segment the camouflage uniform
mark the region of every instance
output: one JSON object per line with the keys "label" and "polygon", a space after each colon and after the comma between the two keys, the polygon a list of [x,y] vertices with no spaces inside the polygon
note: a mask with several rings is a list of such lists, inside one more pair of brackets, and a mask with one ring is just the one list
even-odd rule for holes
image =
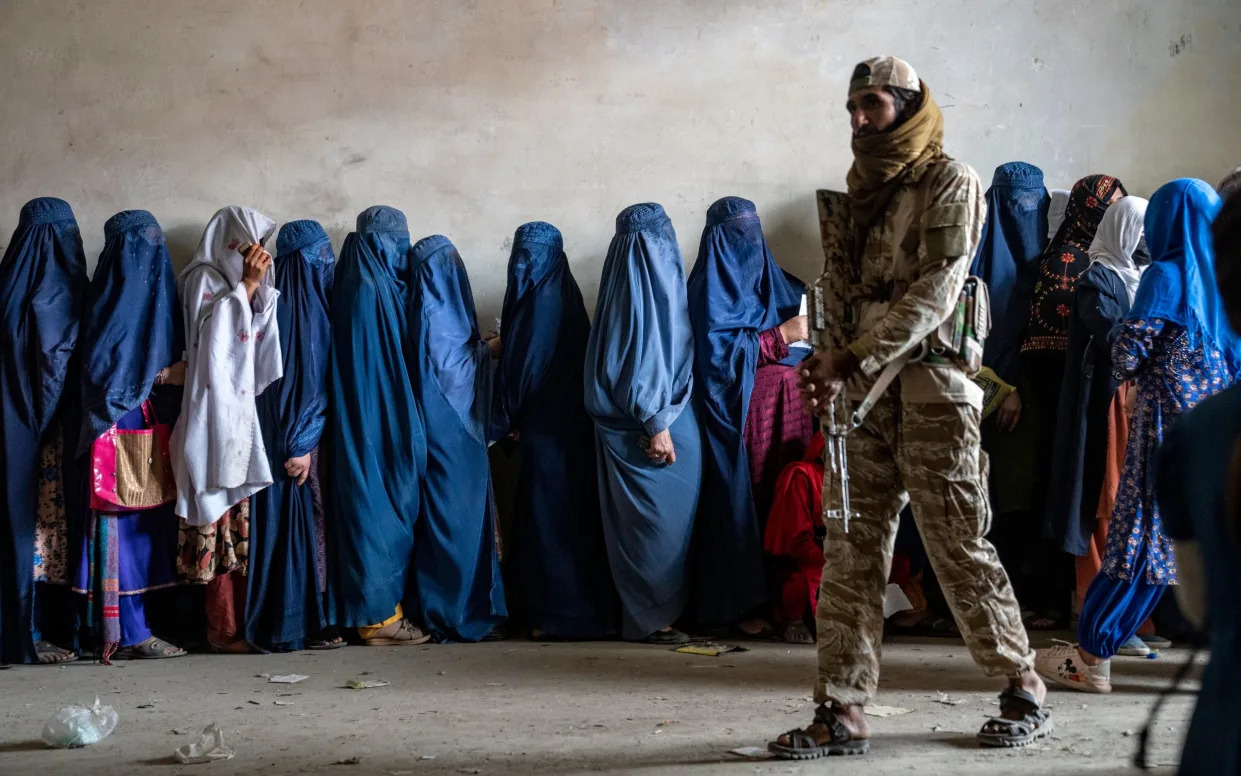
{"label": "camouflage uniform", "polygon": [[[991,544],[983,538],[990,526],[985,456],[980,447],[981,390],[958,365],[907,364],[861,425],[847,439],[853,517],[847,534],[840,520],[826,519],[825,560],[818,606],[818,677],[815,693],[817,703],[867,704],[877,690],[884,596],[899,515],[905,503],[912,503],[914,516],[931,562],[972,656],[988,675],[1014,675],[1033,666],[1033,657],[1010,582]],[[869,229],[854,269],[841,264],[847,254],[827,245],[828,224],[824,229],[828,265],[822,283],[831,315],[828,338],[836,347],[849,346],[861,366],[848,385],[847,396],[860,401],[884,366],[925,339],[953,311],[972,262],[985,214],[982,188],[975,172],[964,164],[945,158],[910,174]],[[854,311],[856,322],[845,323],[844,308]]]}

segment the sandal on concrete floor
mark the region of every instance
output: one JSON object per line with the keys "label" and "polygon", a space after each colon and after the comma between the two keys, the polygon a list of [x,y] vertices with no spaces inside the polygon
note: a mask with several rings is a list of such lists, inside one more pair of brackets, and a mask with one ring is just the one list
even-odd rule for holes
{"label": "sandal on concrete floor", "polygon": [[424,644],[432,639],[431,635],[426,633],[406,619],[402,619],[395,633],[388,637],[374,637],[364,640],[365,646],[415,646]]}
{"label": "sandal on concrete floor", "polygon": [[789,625],[783,632],[782,640],[786,643],[791,644],[800,644],[809,645],[815,643],[815,636],[807,627],[804,623],[798,622]]}
{"label": "sandal on concrete floor", "polygon": [[62,649],[53,643],[45,640],[39,640],[34,645],[38,663],[44,665],[61,664],[78,661],[78,656],[71,651]]}
{"label": "sandal on concrete floor", "polygon": [[186,655],[186,650],[153,636],[134,646],[118,648],[112,657],[116,659],[163,659],[179,657]]}
{"label": "sandal on concrete floor", "polygon": [[686,634],[674,628],[666,630],[658,630],[639,640],[641,643],[668,646],[678,646],[691,643],[692,639]]}
{"label": "sandal on concrete floor", "polygon": [[[855,739],[839,718],[835,710],[826,705],[821,705],[816,709],[814,721],[809,728],[789,730],[781,738],[786,739],[787,743],[781,743],[779,739],[768,743],[768,750],[778,758],[789,760],[809,760],[829,756],[864,755],[869,752],[869,739]],[[816,725],[825,727],[830,737],[820,742],[809,730]]]}
{"label": "sandal on concrete floor", "polygon": [[1040,705],[1034,695],[1023,689],[1009,686],[1000,695],[1001,713],[1012,711],[1022,715],[1020,719],[1009,719],[1002,716],[993,717],[985,723],[976,737],[983,747],[998,748],[1010,748],[1023,747],[1049,735],[1055,728],[1050,719],[1050,712]]}

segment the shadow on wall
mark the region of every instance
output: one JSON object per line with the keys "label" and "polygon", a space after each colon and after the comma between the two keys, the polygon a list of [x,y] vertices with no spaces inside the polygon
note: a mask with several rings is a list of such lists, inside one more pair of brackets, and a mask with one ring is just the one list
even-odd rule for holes
{"label": "shadow on wall", "polygon": [[190,262],[201,238],[205,224],[200,225],[178,224],[179,225],[164,230],[166,241],[170,254],[171,262],[174,270],[178,275]]}
{"label": "shadow on wall", "polygon": [[760,213],[765,237],[778,264],[784,269],[809,284],[822,275],[824,260],[821,240],[819,234],[817,208],[814,191],[809,191],[806,195],[795,200],[786,201],[775,207],[765,209],[760,206]]}

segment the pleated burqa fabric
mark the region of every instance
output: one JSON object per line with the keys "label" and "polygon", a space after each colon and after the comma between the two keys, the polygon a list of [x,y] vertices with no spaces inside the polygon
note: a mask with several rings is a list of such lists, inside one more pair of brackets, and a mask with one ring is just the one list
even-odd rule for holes
{"label": "pleated burqa fabric", "polygon": [[517,433],[522,457],[508,561],[512,566],[530,627],[561,638],[599,638],[617,634],[619,626],[618,604],[604,544],[598,492],[593,422],[584,409],[583,374],[590,324],[581,293],[569,267],[560,231],[548,223],[532,222],[517,228],[508,266],[508,282],[502,314],[504,348],[497,367],[494,407],[500,434]]}
{"label": "pleated burqa fabric", "polygon": [[426,423],[427,469],[422,485],[424,507],[415,542],[416,585],[425,625],[441,641],[479,641],[507,618],[497,547],[496,517],[487,452],[487,433],[491,410],[493,367],[490,348],[479,336],[472,292],[462,259],[448,238],[436,235],[420,240],[410,252],[411,289],[410,328],[415,356],[412,369],[414,392]]}
{"label": "pleated burqa fabric", "polygon": [[245,638],[250,644],[268,651],[296,651],[328,623],[316,567],[318,539],[311,479],[300,485],[284,470],[287,460],[309,456],[317,449],[324,430],[328,403],[326,379],[331,342],[330,305],[335,259],[329,238],[319,223],[303,219],[285,224],[278,233],[273,268],[276,289],[280,292],[277,314],[284,365],[283,376],[258,398],[259,421],[274,483],[251,498],[250,513],[251,528]]}
{"label": "pleated burqa fabric", "polygon": [[[605,261],[585,365],[585,406],[596,423],[600,500],[609,561],[621,601],[623,638],[640,639],[674,622],[683,612],[688,598],[687,558],[702,478],[701,434],[693,406],[693,339],[687,304],[684,268],[672,225],[661,205],[650,203],[631,206],[617,216],[615,233]],[[644,439],[669,431],[677,454],[675,464],[653,463],[643,449]]]}
{"label": "pleated burqa fabric", "polygon": [[71,208],[65,201],[53,198],[39,198],[26,203],[0,265],[0,445],[4,451],[0,474],[0,664],[34,662],[34,584],[35,542],[40,446],[60,406],[77,340],[87,279],[81,237]]}
{"label": "pleated burqa fabric", "polygon": [[356,231],[346,237],[335,273],[332,296],[332,345],[328,376],[329,419],[328,430],[328,512],[329,621],[342,627],[365,627],[391,619],[402,601],[411,601],[407,588],[413,559],[415,527],[419,517],[421,480],[426,469],[426,444],[421,413],[415,400],[409,370],[408,288],[407,283],[409,236],[405,215],[393,208],[378,205],[359,214]]}
{"label": "pleated burqa fabric", "polygon": [[694,584],[695,620],[708,624],[733,624],[768,599],[762,544],[762,520],[756,510],[744,432],[760,353],[760,333],[798,315],[803,288],[782,271],[768,248],[754,203],[738,197],[726,197],[710,206],[697,260],[687,282],[688,308],[694,336],[696,410],[703,434],[703,481],[696,522],[691,567]]}

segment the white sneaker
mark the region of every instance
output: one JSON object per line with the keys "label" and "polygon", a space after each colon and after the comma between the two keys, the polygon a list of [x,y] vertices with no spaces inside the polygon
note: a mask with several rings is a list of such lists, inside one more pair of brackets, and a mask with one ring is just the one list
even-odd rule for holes
{"label": "white sneaker", "polygon": [[1117,656],[1136,657],[1143,658],[1148,656],[1151,652],[1151,648],[1139,637],[1135,635],[1121,645],[1117,651]]}
{"label": "white sneaker", "polygon": [[1036,650],[1035,670],[1043,678],[1062,686],[1085,692],[1098,693],[1110,693],[1112,689],[1110,678],[1110,660],[1106,660],[1095,666],[1090,666],[1085,663],[1076,645],[1061,643],[1049,648]]}

